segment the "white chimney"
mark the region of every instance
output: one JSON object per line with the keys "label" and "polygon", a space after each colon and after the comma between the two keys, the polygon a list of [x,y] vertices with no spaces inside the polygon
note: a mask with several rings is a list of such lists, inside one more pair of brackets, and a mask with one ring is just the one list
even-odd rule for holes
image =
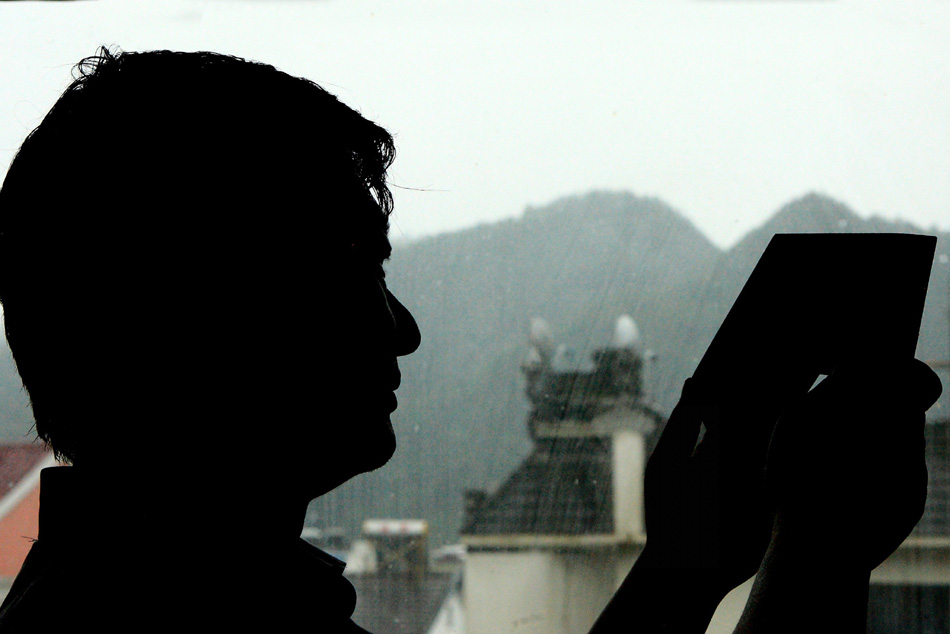
{"label": "white chimney", "polygon": [[645,436],[637,431],[625,429],[614,432],[612,436],[612,468],[614,531],[616,536],[625,541],[642,541],[645,537],[645,526],[643,514],[643,479],[646,462]]}

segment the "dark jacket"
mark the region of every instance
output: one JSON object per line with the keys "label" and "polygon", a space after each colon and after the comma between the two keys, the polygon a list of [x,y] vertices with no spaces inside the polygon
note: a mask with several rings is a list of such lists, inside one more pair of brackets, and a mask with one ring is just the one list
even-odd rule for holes
{"label": "dark jacket", "polygon": [[356,604],[355,590],[342,574],[345,564],[299,539],[261,546],[221,548],[204,538],[168,540],[122,527],[122,511],[113,500],[100,500],[79,483],[71,467],[55,467],[42,472],[39,535],[0,609],[0,634],[61,631],[87,627],[96,632],[168,632],[178,628],[206,628],[215,632],[280,631],[368,634],[350,619]]}

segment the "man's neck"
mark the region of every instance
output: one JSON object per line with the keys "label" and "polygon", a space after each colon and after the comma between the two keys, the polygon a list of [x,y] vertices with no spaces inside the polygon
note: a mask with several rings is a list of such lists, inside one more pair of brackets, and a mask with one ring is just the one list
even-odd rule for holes
{"label": "man's neck", "polygon": [[123,470],[67,467],[60,477],[64,488],[70,489],[72,512],[82,523],[108,521],[112,526],[100,527],[107,532],[134,532],[143,538],[163,540],[167,543],[180,542],[184,544],[199,541],[207,548],[228,548],[239,544],[242,551],[249,553],[271,544],[297,540],[302,530],[308,504],[280,491],[267,490],[259,484],[238,482],[228,478],[225,469],[213,477],[191,477],[181,472],[165,474],[138,467]]}

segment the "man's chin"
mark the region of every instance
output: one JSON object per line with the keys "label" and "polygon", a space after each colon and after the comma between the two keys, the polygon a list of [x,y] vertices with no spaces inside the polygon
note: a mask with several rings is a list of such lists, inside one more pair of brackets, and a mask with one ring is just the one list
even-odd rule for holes
{"label": "man's chin", "polygon": [[332,464],[326,464],[327,469],[314,497],[322,495],[338,487],[354,477],[366,473],[377,470],[387,464],[394,454],[396,449],[396,441],[391,424],[387,424],[388,433],[381,434],[371,442],[356,443],[351,447],[339,451],[334,457]]}
{"label": "man's chin", "polygon": [[396,441],[390,425],[388,436],[378,439],[371,445],[365,447],[365,453],[360,455],[356,460],[362,463],[363,467],[358,473],[364,473],[376,470],[385,465],[391,459],[395,452],[396,448]]}

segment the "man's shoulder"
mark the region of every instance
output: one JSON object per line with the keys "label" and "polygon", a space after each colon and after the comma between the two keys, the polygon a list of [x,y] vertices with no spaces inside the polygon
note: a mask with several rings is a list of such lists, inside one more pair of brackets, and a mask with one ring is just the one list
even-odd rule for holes
{"label": "man's shoulder", "polygon": [[0,607],[0,630],[6,634],[13,634],[19,632],[37,632],[52,631],[53,627],[60,628],[67,623],[58,621],[73,611],[69,605],[75,601],[75,594],[69,592],[69,585],[67,581],[67,571],[54,563],[41,544],[35,542]]}
{"label": "man's shoulder", "polygon": [[[135,566],[129,567],[130,552],[123,555],[122,575],[114,566],[104,564],[91,569],[85,557],[73,558],[60,555],[47,544],[36,541],[0,608],[0,632],[7,634],[50,632],[87,625],[99,632],[124,631],[159,631],[162,615],[170,618],[184,613],[214,629],[230,624],[243,631],[285,631],[307,631],[308,626],[315,631],[343,634],[371,634],[349,619],[355,599],[351,584],[341,576],[343,563],[308,545],[297,552],[303,556],[303,567],[288,579],[246,578],[241,582],[212,583],[216,591],[206,585],[199,601],[195,592],[196,579],[180,576],[159,588],[154,573],[135,577]],[[200,575],[207,581],[212,581],[208,575]]]}

